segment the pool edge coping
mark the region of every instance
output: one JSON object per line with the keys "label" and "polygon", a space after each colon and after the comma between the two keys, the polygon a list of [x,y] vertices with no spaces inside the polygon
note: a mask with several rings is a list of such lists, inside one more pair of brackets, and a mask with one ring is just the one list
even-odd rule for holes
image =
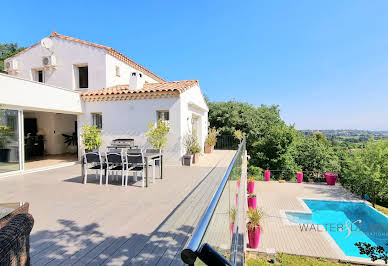
{"label": "pool edge coping", "polygon": [[[279,210],[283,225],[294,226],[298,226],[299,224],[291,222],[286,216],[286,212],[298,213],[305,214],[312,214],[311,210],[304,201],[305,200],[330,201],[339,202],[346,202],[363,203],[374,210],[381,214],[388,219],[388,216],[373,207],[371,203],[365,200],[361,199],[357,199],[353,200],[347,199],[340,200],[336,199],[324,199],[307,197],[296,197],[297,200],[303,208],[305,210],[289,210],[283,209]],[[323,225],[317,224],[313,224],[319,227],[324,229],[316,231],[321,234],[328,242],[331,248],[337,253],[339,261],[352,263],[374,265],[382,265],[377,261],[374,262],[370,260],[371,259],[349,256],[345,255],[345,254],[339,246],[331,236],[327,230],[325,230]],[[331,257],[327,259],[332,259]]]}

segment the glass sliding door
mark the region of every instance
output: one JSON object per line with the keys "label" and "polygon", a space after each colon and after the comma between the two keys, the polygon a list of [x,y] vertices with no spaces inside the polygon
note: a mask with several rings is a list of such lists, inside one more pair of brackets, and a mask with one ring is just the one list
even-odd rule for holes
{"label": "glass sliding door", "polygon": [[20,170],[20,132],[19,121],[20,111],[16,110],[4,109],[0,109],[0,174],[11,171],[15,171]]}

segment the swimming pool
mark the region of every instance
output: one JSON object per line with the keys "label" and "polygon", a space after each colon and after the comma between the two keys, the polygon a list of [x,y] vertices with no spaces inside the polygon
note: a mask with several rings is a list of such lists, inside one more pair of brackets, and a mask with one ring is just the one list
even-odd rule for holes
{"label": "swimming pool", "polygon": [[386,243],[388,243],[388,218],[362,202],[340,201],[334,201],[312,200],[305,199],[304,202],[311,211],[311,213],[301,213],[289,211],[285,212],[287,219],[291,222],[299,225],[301,231],[316,230],[312,225],[320,225],[321,230],[326,230],[346,255],[351,256],[365,258],[365,255],[360,255],[358,249],[354,244],[357,242],[366,242],[375,245],[383,246],[388,250]]}

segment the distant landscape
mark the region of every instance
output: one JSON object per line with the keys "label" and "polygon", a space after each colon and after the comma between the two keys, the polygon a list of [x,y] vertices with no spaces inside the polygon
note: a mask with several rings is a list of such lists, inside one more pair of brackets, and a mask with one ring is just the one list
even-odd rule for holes
{"label": "distant landscape", "polygon": [[388,139],[388,131],[383,131],[361,130],[349,130],[342,129],[338,130],[299,130],[307,136],[312,136],[316,132],[320,132],[330,141],[340,143],[364,143],[368,141],[372,136],[375,140],[384,139]]}

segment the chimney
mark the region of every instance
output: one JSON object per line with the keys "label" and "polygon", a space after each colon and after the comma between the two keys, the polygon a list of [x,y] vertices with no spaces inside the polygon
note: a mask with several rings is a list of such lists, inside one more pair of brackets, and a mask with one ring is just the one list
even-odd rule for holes
{"label": "chimney", "polygon": [[129,81],[129,89],[132,90],[139,90],[143,88],[144,84],[144,77],[142,73],[140,72],[134,71],[136,72],[132,72]]}

